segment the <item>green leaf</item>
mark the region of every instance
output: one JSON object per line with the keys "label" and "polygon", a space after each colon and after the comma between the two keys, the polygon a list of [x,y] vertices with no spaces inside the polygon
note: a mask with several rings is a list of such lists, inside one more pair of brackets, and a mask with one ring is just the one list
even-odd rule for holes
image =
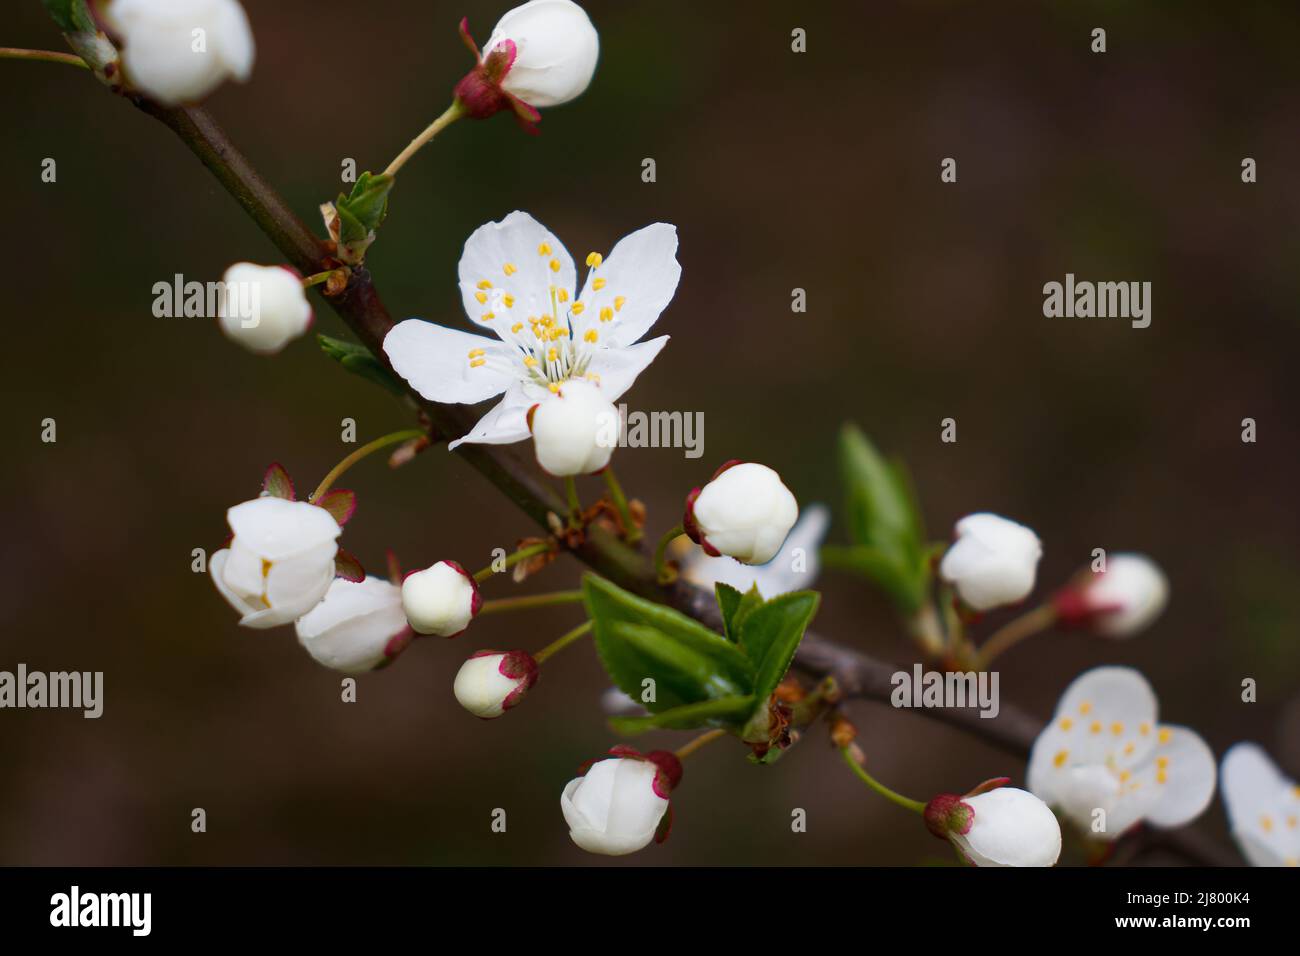
{"label": "green leaf", "polygon": [[609,720],[610,727],[617,733],[629,736],[639,734],[652,729],[690,729],[706,726],[734,727],[744,722],[754,710],[756,700],[752,695],[726,697],[672,708],[650,716],[630,717],[614,717]]}
{"label": "green leaf", "polygon": [[850,535],[855,545],[872,551],[858,556],[857,564],[869,578],[887,591],[895,602],[906,611],[915,611],[923,600],[929,574],[922,521],[906,470],[900,462],[887,462],[866,436],[854,425],[846,423],[841,432],[839,451],[842,476],[847,492],[846,513]]}
{"label": "green leaf", "polygon": [[[879,548],[864,546],[825,546],[820,554],[824,566],[858,574],[868,579],[883,591],[900,607],[908,611],[916,610],[924,603],[931,551],[927,549],[915,563],[906,564]],[[912,560],[905,556],[902,560]]]}
{"label": "green leaf", "polygon": [[782,595],[755,608],[745,617],[740,630],[740,645],[756,668],[754,695],[759,702],[765,702],[785,676],[806,629],[816,612],[820,598],[816,592],[804,591]]}
{"label": "green leaf", "polygon": [[751,587],[750,591],[743,594],[736,588],[718,581],[715,585],[716,598],[723,617],[725,634],[733,643],[739,641],[740,626],[745,616],[756,607],[763,603],[763,599],[756,586]]}
{"label": "green leaf", "polygon": [[43,5],[63,33],[97,32],[97,28],[84,0],[43,0]]}
{"label": "green leaf", "polygon": [[406,390],[389,371],[365,346],[318,334],[318,342],[325,353],[337,361],[347,370],[383,387],[396,395],[401,396],[406,395]]}
{"label": "green leaf", "polygon": [[737,646],[695,620],[672,609],[631,594],[590,573],[582,581],[587,612],[594,625],[594,641],[603,666],[616,685],[636,701],[641,699],[644,679],[655,680],[656,700],[645,704],[652,713],[660,713],[676,707],[724,698],[749,695],[753,689],[754,667]]}
{"label": "green leaf", "polygon": [[[387,215],[388,197],[395,182],[395,177],[386,174],[374,175],[366,171],[358,179],[348,197],[340,194],[335,204],[343,223],[342,241],[347,241],[368,236],[371,231],[377,229]],[[349,230],[359,230],[359,236],[350,237]]]}

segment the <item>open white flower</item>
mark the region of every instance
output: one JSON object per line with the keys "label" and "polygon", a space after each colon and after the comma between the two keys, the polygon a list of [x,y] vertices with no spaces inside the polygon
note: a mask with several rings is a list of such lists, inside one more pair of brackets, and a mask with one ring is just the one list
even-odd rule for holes
{"label": "open white flower", "polygon": [[666,836],[661,827],[670,805],[669,794],[681,779],[681,764],[673,754],[660,750],[644,756],[628,747],[616,747],[609,752],[616,756],[593,763],[585,774],[569,782],[562,793],[561,808],[574,842],[585,851],[606,855],[624,855],[644,848],[659,834],[660,841]]}
{"label": "open white flower", "polygon": [[981,867],[1052,867],[1057,862],[1062,843],[1059,823],[1049,807],[1037,797],[1023,790],[1004,786],[971,796],[960,797],[950,819],[961,824],[948,830],[947,837],[971,864]]}
{"label": "open white flower", "polygon": [[1159,827],[1175,827],[1189,822],[1205,810],[1215,793],[1215,759],[1208,746],[1196,733],[1184,727],[1157,723],[1158,700],[1146,679],[1133,668],[1108,666],[1087,671],[1072,682],[1058,703],[1054,718],[1035,741],[1028,769],[1028,788],[1086,832],[1106,842],[1115,839],[1141,820]]}
{"label": "open white flower", "polygon": [[553,398],[540,404],[531,417],[531,425],[537,461],[549,474],[559,477],[592,474],[606,467],[618,442],[620,420],[617,408],[604,397],[600,388],[592,382],[579,379],[565,382]]}
{"label": "open white flower", "polygon": [[307,299],[301,277],[294,271],[284,266],[262,266],[242,261],[229,267],[223,276],[219,320],[222,331],[229,339],[256,354],[269,355],[277,353],[289,342],[303,335],[313,322],[313,311]]}
{"label": "open white flower", "polygon": [[[699,545],[689,544],[689,549],[678,561],[682,578],[691,583],[710,590],[719,582],[745,592],[755,586],[766,599],[813,586],[819,571],[819,550],[829,525],[829,510],[822,504],[813,504],[802,512],[777,556],[762,565],[748,565],[726,555],[710,556]],[[684,535],[679,541],[687,542]]]}
{"label": "open white flower", "polygon": [[251,75],[255,52],[254,41],[245,11],[236,0],[112,0],[102,9],[105,22],[121,45],[124,70],[131,85],[167,107],[199,101],[228,78],[244,81]]}
{"label": "open white flower", "polygon": [[468,238],[458,271],[465,310],[473,323],[496,334],[495,339],[451,329],[420,320],[406,320],[389,331],[383,347],[394,369],[430,402],[472,404],[503,394],[502,401],[484,416],[468,434],[448,444],[451,450],[463,442],[504,444],[528,439],[527,411],[559,390],[564,382],[582,378],[598,384],[605,399],[613,403],[630,388],[638,374],[657,356],[669,337],[640,341],[672,298],[680,277],[675,226],[655,223],[621,239],[606,259],[594,252],[586,258],[590,270],[579,295],[574,261],[553,234],[525,212],[513,212],[500,222],[481,226]]}
{"label": "open white flower", "polygon": [[323,599],[335,576],[336,540],[342,528],[327,511],[310,503],[265,496],[229,508],[227,517],[233,536],[228,547],[214,553],[209,563],[209,571],[220,593],[242,615],[241,626],[261,629],[287,624],[306,614]]}
{"label": "open white flower", "polygon": [[597,33],[585,11],[571,0],[532,0],[507,12],[497,24],[484,48],[485,55],[489,55],[508,41],[513,41],[515,57],[499,83],[503,89],[533,107],[546,108],[563,104],[582,94],[590,84],[599,54],[599,41]]}
{"label": "open white flower", "polygon": [[1108,557],[1105,570],[1099,572],[1085,571],[1053,598],[1060,624],[1065,626],[1088,627],[1100,635],[1115,638],[1130,637],[1144,629],[1163,611],[1168,599],[1168,582],[1160,568],[1148,557],[1138,554],[1119,553]]}
{"label": "open white flower", "polygon": [[1300,788],[1294,780],[1287,779],[1263,750],[1253,743],[1237,743],[1225,753],[1221,766],[1221,787],[1232,833],[1242,852],[1252,865],[1261,867],[1300,866]]}
{"label": "open white flower", "polygon": [[745,564],[764,565],[775,558],[798,518],[797,500],[772,468],[753,462],[729,462],[720,467],[708,484],[691,492],[687,499],[683,526],[686,534],[710,556],[727,555]]}
{"label": "open white flower", "polygon": [[940,564],[940,575],[955,587],[963,602],[978,612],[1022,601],[1034,588],[1037,566],[1042,554],[1041,542],[1031,529],[989,512],[965,516],[955,526],[956,540],[945,554]]}
{"label": "open white flower", "polygon": [[341,672],[353,674],[369,671],[394,659],[409,643],[413,635],[402,607],[401,588],[385,580],[370,576],[356,582],[337,577],[330,585],[322,601],[296,622],[296,632],[300,643],[318,663]]}
{"label": "open white flower", "polygon": [[426,569],[410,573],[403,582],[401,590],[402,607],[412,628],[420,634],[433,634],[444,637],[455,637],[466,629],[481,607],[481,598],[477,583],[457,562],[442,560]]}
{"label": "open white flower", "polygon": [[483,719],[494,719],[518,704],[538,678],[538,665],[531,655],[523,651],[502,652],[482,650],[472,655],[461,667],[454,681],[453,692],[458,702],[471,713]]}

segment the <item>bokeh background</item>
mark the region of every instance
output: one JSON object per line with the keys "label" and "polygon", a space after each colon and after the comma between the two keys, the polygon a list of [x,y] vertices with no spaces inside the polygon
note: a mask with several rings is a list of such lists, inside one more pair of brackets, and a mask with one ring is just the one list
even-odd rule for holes
{"label": "bokeh background", "polygon": [[[1241,738],[1261,741],[1293,776],[1300,772],[1297,398],[1300,18],[1282,3],[827,3],[588,0],[603,46],[596,81],[582,100],[546,113],[540,138],[523,137],[508,119],[456,125],[407,167],[369,264],[393,313],[461,323],[454,269],[466,235],[517,207],[533,212],[581,256],[652,220],[678,224],[684,280],[657,328],[673,341],[628,397],[634,408],[705,412],[705,458],[693,462],[674,449],[620,451],[619,470],[658,532],[676,519],[683,493],[728,457],[757,458],[778,467],[803,501],[841,502],[833,454],[837,426],[850,418],[911,465],[931,528],[939,537],[964,512],[991,509],[1032,525],[1046,542],[1039,589],[1058,584],[1098,547],[1149,552],[1172,579],[1172,606],[1146,635],[1119,645],[1067,634],[1042,637],[1004,659],[1002,696],[1046,717],[1062,689],[1082,668],[1108,662],[1140,666],[1161,694],[1162,718],[1196,727],[1218,752]],[[557,797],[579,764],[614,742],[598,706],[606,682],[589,647],[557,657],[521,711],[486,724],[460,710],[449,690],[458,663],[476,646],[537,648],[575,622],[574,608],[480,622],[458,642],[418,642],[393,668],[360,679],[359,703],[340,703],[338,676],[310,661],[290,631],[242,631],[206,576],[190,573],[191,549],[221,545],[226,507],[255,494],[265,465],[279,459],[308,487],[342,456],[339,420],[354,417],[364,438],[408,425],[405,408],[300,341],[272,360],[230,346],[209,320],[153,318],[152,285],[175,274],[208,281],[237,259],[278,262],[276,251],[170,133],[73,69],[0,61],[5,248],[0,668],[104,670],[107,709],[97,722],[68,711],[0,711],[0,864],[605,864],[570,845]],[[380,169],[439,111],[469,63],[455,30],[463,14],[483,41],[506,0],[247,1],[259,49],[252,83],[221,88],[208,107],[305,219],[338,190],[342,159]],[[751,767],[739,749],[716,745],[689,762],[670,842],[616,864],[905,864],[948,860],[943,848],[848,776],[830,749],[811,737],[771,768]],[[438,448],[395,473],[372,459],[347,477],[362,502],[343,542],[375,570],[390,546],[411,565],[450,555],[473,567],[531,528],[477,473]],[[851,707],[877,776],[913,796],[960,788],[1024,766],[963,733],[871,703]],[[887,658],[912,659],[883,600],[855,579],[827,574],[817,630]],[[1153,282],[1153,324],[1043,318],[1041,287],[1064,276]],[[59,35],[35,2],[6,5],[0,44],[58,49]],[[1199,824],[1225,850],[1230,845],[1218,803]],[[565,560],[535,586],[569,587],[578,569]],[[1108,53],[1088,52],[1092,27],[1108,29]],[[958,184],[939,183],[940,160],[958,159]],[[1240,680],[1259,680],[1259,703],[1240,702]],[[1242,157],[1258,160],[1259,183],[1240,182]],[[58,420],[58,444],[39,441],[42,418]],[[790,314],[793,287],[808,290],[808,313]],[[940,443],[942,418],[958,420],[958,443]],[[792,28],[808,30],[808,53],[790,52]],[[1259,421],[1256,445],[1239,441],[1245,416]],[[190,832],[192,807],[206,808],[208,833]],[[808,811],[808,833],[790,833],[793,807]],[[43,158],[58,160],[57,184],[39,181]],[[489,831],[494,807],[507,809],[507,834]],[[656,159],[658,182],[641,182],[642,158]],[[322,305],[317,329],[346,334]]]}

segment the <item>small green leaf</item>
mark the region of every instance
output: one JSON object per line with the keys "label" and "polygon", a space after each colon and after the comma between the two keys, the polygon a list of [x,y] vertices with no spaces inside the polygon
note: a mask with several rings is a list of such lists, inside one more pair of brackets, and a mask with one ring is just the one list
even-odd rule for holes
{"label": "small green leaf", "polygon": [[406,390],[380,361],[364,346],[323,335],[317,335],[318,341],[323,351],[342,365],[347,370],[383,387],[397,396],[406,395]]}
{"label": "small green leaf", "polygon": [[375,175],[365,171],[358,179],[349,196],[338,195],[336,206],[344,223],[343,241],[349,241],[348,227],[360,230],[360,237],[365,237],[382,223],[387,214],[388,198],[396,178],[385,174]]}
{"label": "small green leaf", "polygon": [[715,585],[716,598],[723,617],[725,636],[734,643],[739,640],[740,627],[745,616],[756,607],[763,603],[763,598],[755,586],[743,595],[738,589],[718,581]]}
{"label": "small green leaf", "polygon": [[929,574],[921,516],[906,471],[901,463],[886,461],[861,430],[850,423],[842,428],[839,449],[842,475],[847,491],[846,514],[850,535],[855,545],[876,552],[871,556],[859,556],[857,563],[861,568],[873,567],[877,570],[867,576],[884,588],[902,609],[914,612],[923,600]]}
{"label": "small green leaf", "polygon": [[676,707],[648,716],[611,718],[608,723],[614,731],[625,736],[631,736],[653,729],[690,729],[709,726],[734,727],[743,723],[753,711],[756,698],[748,695],[727,697]]}
{"label": "small green leaf", "polygon": [[50,16],[64,33],[96,32],[97,28],[84,0],[43,0],[43,4]]}
{"label": "small green leaf", "polygon": [[759,702],[765,702],[784,677],[807,628],[818,608],[820,597],[816,592],[802,591],[783,595],[754,608],[744,619],[740,633],[740,645],[755,666],[756,672],[754,695]]}
{"label": "small green leaf", "polygon": [[926,549],[916,560],[905,556],[902,560],[914,560],[920,563],[904,564],[880,548],[864,546],[826,546],[820,552],[824,567],[850,571],[865,577],[887,594],[901,609],[912,611],[924,604],[931,549]]}
{"label": "small green leaf", "polygon": [[617,686],[635,700],[642,700],[643,680],[654,679],[657,699],[644,704],[653,714],[689,704],[751,694],[754,680],[754,666],[737,646],[693,619],[672,609],[631,594],[590,573],[582,581],[587,612],[594,625],[594,643],[605,670]]}

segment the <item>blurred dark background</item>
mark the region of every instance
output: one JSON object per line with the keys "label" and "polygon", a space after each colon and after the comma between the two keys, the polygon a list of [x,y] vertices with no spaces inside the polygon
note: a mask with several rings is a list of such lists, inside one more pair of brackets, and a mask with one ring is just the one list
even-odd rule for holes
{"label": "blurred dark background", "polygon": [[[504,119],[455,125],[405,169],[369,264],[392,311],[462,324],[454,275],[462,242],[477,225],[523,207],[554,229],[578,257],[656,219],[678,224],[684,280],[657,328],[674,339],[628,397],[635,408],[705,411],[705,458],[693,462],[672,449],[620,451],[617,466],[657,533],[676,519],[683,493],[728,457],[758,458],[779,468],[802,501],[841,501],[833,455],[837,426],[851,418],[911,466],[935,537],[968,511],[995,510],[1035,527],[1046,544],[1039,590],[1057,585],[1098,547],[1150,552],[1172,579],[1172,606],[1147,634],[1118,645],[1066,634],[1039,638],[1004,659],[1002,696],[1044,716],[1081,669],[1108,661],[1141,667],[1161,694],[1163,719],[1196,727],[1216,750],[1252,738],[1300,774],[1297,390],[1300,123],[1300,16],[1282,3],[715,3],[588,0],[603,52],[590,92],[546,114],[537,140]],[[354,417],[364,439],[410,424],[406,409],[301,341],[269,360],[231,346],[206,319],[154,319],[152,285],[175,274],[214,281],[233,260],[280,261],[274,249],[169,131],[70,68],[0,61],[6,207],[0,669],[104,670],[106,714],[96,722],[69,711],[0,711],[0,864],[604,864],[571,846],[557,801],[577,766],[614,742],[597,704],[606,682],[589,647],[558,657],[521,710],[486,724],[460,710],[449,690],[457,666],[474,647],[539,647],[576,621],[575,609],[482,621],[456,643],[418,642],[392,669],[360,678],[358,704],[339,702],[339,676],[312,663],[289,630],[243,631],[206,576],[190,573],[191,548],[220,546],[227,506],[255,495],[264,466],[278,459],[308,488],[340,457],[339,420]],[[441,110],[469,62],[455,29],[464,13],[481,43],[508,2],[249,2],[259,55],[251,83],[222,87],[207,106],[306,220],[337,191],[344,157],[377,171]],[[714,746],[689,762],[670,842],[627,859],[634,864],[839,864],[947,861],[943,848],[852,779],[819,739],[809,739],[771,768],[751,767],[737,747]],[[439,447],[394,474],[370,460],[347,477],[361,503],[343,543],[375,571],[390,546],[411,566],[450,556],[476,568],[531,527],[485,480]],[[1006,772],[1022,782],[1024,765],[957,731],[862,702],[851,708],[877,776],[920,797]],[[887,658],[912,659],[883,601],[855,579],[826,575],[818,630]],[[1083,279],[1152,281],[1153,323],[1042,317],[1042,285],[1069,272]],[[7,5],[0,44],[55,49],[61,40],[36,2]],[[578,569],[566,560],[529,587],[569,587]],[[1200,825],[1229,846],[1218,802]],[[347,334],[318,299],[318,331]],[[1260,702],[1240,703],[1241,678],[1259,680]],[[1092,27],[1108,29],[1108,53],[1089,52]],[[940,184],[939,162],[958,159],[958,183]],[[808,313],[790,314],[793,287],[808,290]],[[808,811],[808,833],[790,833],[791,808]],[[1258,444],[1239,441],[1245,416],[1259,421]],[[1258,160],[1259,183],[1240,182],[1244,156]],[[957,419],[959,442],[940,443],[942,418]],[[43,418],[58,420],[58,444],[40,443]],[[207,809],[208,833],[190,832],[192,807]],[[808,30],[808,53],[790,52],[793,27]],[[43,158],[58,160],[57,184],[40,182]],[[494,807],[507,809],[508,833],[489,831]],[[658,182],[641,183],[642,158],[657,160]]]}

